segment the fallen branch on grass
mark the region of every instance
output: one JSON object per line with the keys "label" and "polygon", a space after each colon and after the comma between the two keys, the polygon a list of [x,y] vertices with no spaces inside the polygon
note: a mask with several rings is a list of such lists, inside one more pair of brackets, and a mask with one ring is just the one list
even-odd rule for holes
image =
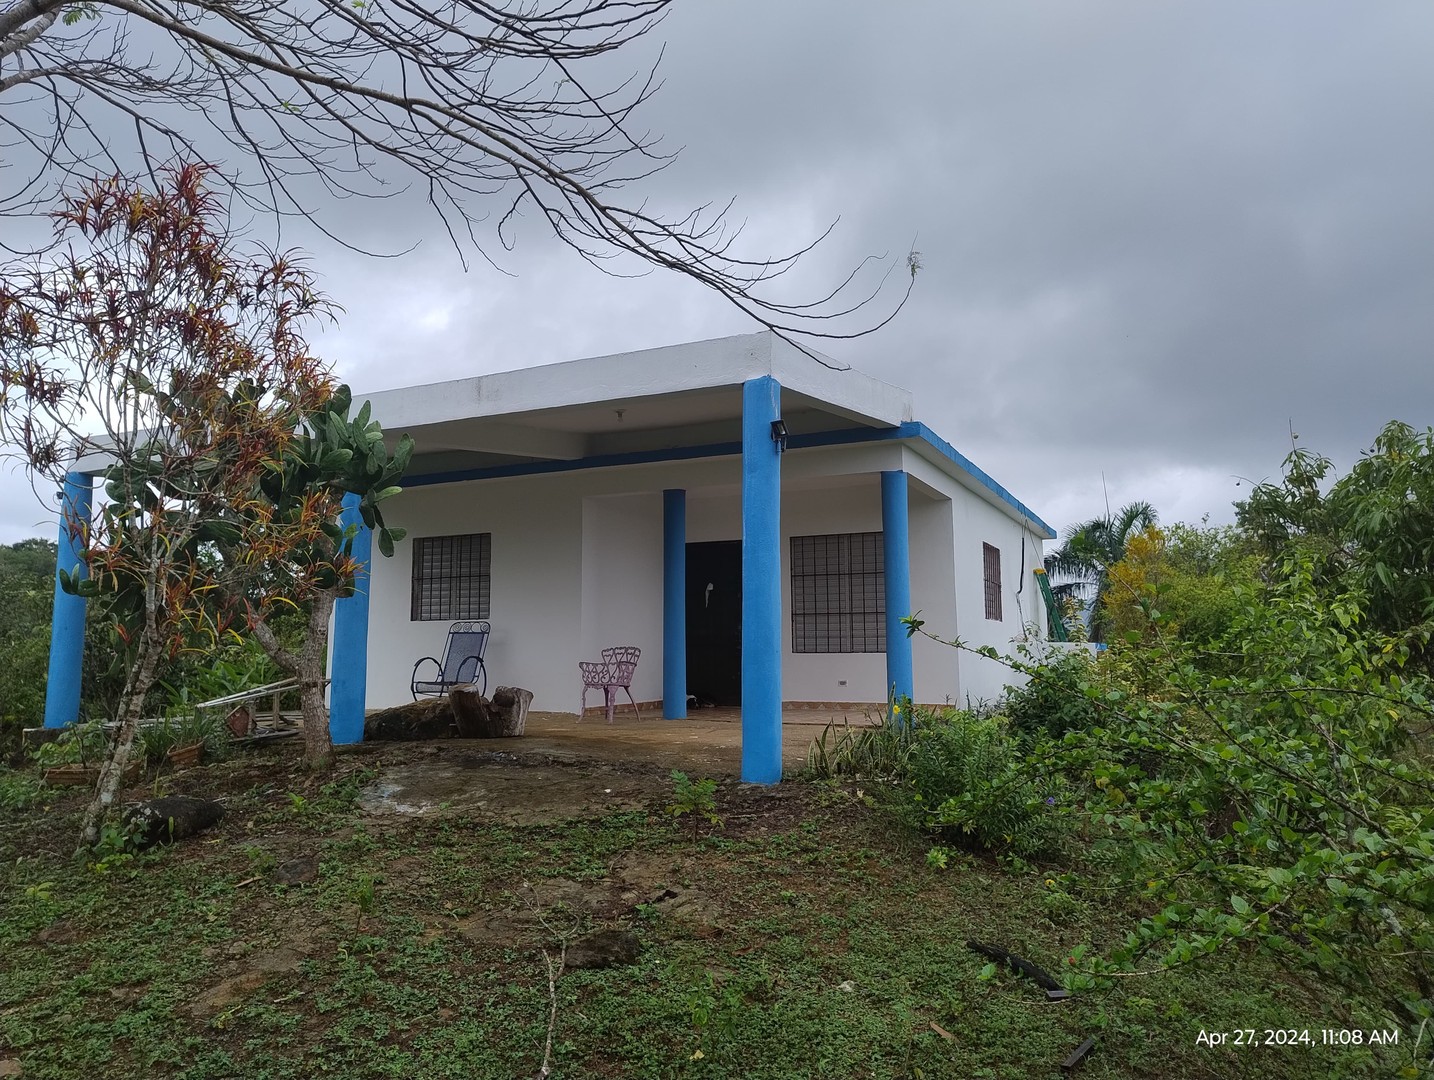
{"label": "fallen branch on grass", "polygon": [[1046,993],[1048,1000],[1062,1000],[1070,996],[1070,992],[1062,987],[1048,972],[1031,962],[999,947],[985,944],[969,939],[965,944],[968,949],[996,961],[1005,963],[1014,972],[1024,975],[1036,982]]}

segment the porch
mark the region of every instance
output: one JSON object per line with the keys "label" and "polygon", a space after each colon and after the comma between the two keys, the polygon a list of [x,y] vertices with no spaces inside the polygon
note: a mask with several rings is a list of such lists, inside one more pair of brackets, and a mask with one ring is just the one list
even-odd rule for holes
{"label": "porch", "polygon": [[[739,777],[742,763],[742,728],[740,707],[696,709],[686,719],[666,720],[645,711],[642,720],[635,719],[630,708],[620,709],[612,724],[586,716],[580,724],[574,713],[530,712],[522,739],[482,741],[482,749],[511,749],[548,755],[561,760],[597,760],[618,765],[630,764],[685,771],[690,776]],[[856,727],[879,723],[880,707],[842,710],[783,708],[781,726],[782,771],[788,774],[805,767],[809,747],[830,723],[841,725],[844,720]]]}

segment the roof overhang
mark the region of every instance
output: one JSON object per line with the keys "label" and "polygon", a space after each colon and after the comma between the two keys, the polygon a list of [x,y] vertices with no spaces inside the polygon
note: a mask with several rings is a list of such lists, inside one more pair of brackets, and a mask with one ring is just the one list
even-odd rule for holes
{"label": "roof overhang", "polygon": [[368,395],[375,416],[393,436],[408,432],[417,442],[414,473],[541,461],[573,461],[599,455],[683,448],[741,438],[741,384],[768,375],[782,385],[782,412],[792,434],[848,428],[890,428],[912,419],[911,394],[834,361],[817,360],[767,331],[397,389]]}
{"label": "roof overhang", "polygon": [[741,451],[743,383],[768,375],[782,387],[781,408],[792,450],[866,442],[900,440],[977,495],[1050,538],[1056,533],[1013,496],[923,424],[914,422],[911,393],[826,358],[809,355],[769,331],[516,370],[354,396],[369,400],[390,441],[405,433],[413,437],[417,447],[405,484],[413,486],[667,461],[729,456]]}

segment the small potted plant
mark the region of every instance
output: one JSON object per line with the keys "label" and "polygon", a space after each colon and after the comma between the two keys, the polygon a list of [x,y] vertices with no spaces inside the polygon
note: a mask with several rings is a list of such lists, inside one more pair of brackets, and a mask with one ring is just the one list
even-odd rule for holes
{"label": "small potted plant", "polygon": [[200,764],[203,755],[204,745],[201,741],[186,745],[173,747],[166,753],[166,758],[173,767],[177,769],[190,767]]}
{"label": "small potted plant", "polygon": [[[37,762],[43,769],[43,780],[52,786],[81,786],[92,785],[97,781],[108,738],[101,720],[92,720],[70,726],[56,739],[39,747],[35,754]],[[126,768],[125,780],[133,780],[138,774],[143,762],[134,758]]]}
{"label": "small potted plant", "polygon": [[222,740],[227,740],[230,731],[224,721],[215,714],[190,709],[179,716],[175,722],[175,743],[166,756],[175,769],[197,765],[207,756],[211,756]]}

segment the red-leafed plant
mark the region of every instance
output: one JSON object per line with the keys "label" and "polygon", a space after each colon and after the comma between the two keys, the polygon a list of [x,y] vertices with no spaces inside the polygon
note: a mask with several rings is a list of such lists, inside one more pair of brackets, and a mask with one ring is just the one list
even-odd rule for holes
{"label": "red-leafed plant", "polygon": [[66,199],[54,215],[57,242],[43,255],[5,268],[0,284],[0,436],[18,446],[34,475],[56,481],[77,468],[102,474],[105,499],[92,524],[77,535],[89,576],[61,571],[62,587],[100,602],[116,626],[129,672],[118,708],[118,733],[84,823],[83,844],[93,844],[116,794],[149,691],[165,658],[219,634],[239,608],[221,599],[245,593],[244,581],[301,552],[324,551],[332,578],[352,578],[346,544],[332,542],[334,500],[319,494],[277,513],[262,489],[297,444],[306,418],[321,413],[335,391],[327,366],[310,353],[304,332],[331,311],[306,268],[291,255],[245,246],[225,231],[223,211],[205,185],[206,167],[186,165],[164,173],[154,191],[120,177],[91,182]]}

